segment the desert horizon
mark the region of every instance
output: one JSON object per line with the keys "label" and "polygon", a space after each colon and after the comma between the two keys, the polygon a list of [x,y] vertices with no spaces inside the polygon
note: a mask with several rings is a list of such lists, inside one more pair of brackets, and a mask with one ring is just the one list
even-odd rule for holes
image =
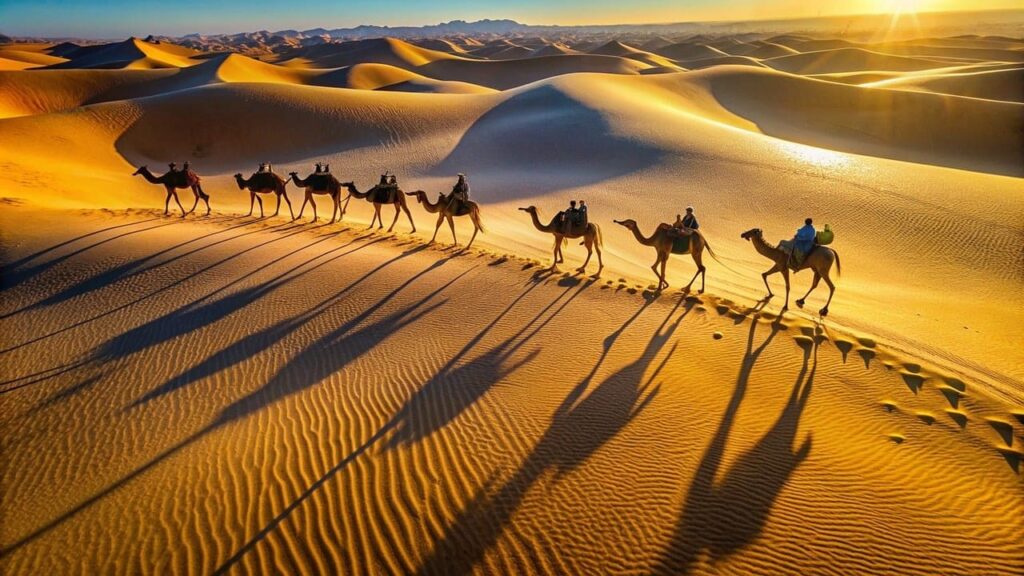
{"label": "desert horizon", "polygon": [[[343,13],[312,0],[298,10],[198,7],[178,15],[141,2],[100,8],[69,0],[42,7],[18,0],[4,8],[0,55],[0,164],[10,176],[0,187],[0,516],[0,566],[5,574],[209,573],[368,574],[1008,574],[1024,572],[1024,306],[1024,10],[943,1],[857,2],[858,15],[810,14],[773,3],[695,1],[672,12],[657,3],[520,2],[503,9],[392,2],[394,12],[356,2]],[[321,15],[309,28],[302,10]]]}

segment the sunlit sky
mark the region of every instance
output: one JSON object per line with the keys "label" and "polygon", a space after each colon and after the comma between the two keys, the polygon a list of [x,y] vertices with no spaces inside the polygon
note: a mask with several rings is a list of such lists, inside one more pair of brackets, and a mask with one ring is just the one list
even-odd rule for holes
{"label": "sunlit sky", "polygon": [[750,20],[792,18],[901,11],[938,11],[1019,8],[1021,0],[849,0],[842,2],[817,2],[805,0],[416,0],[181,0],[174,2],[141,0],[0,0],[0,33],[19,36],[110,38],[147,34],[180,35],[191,33],[229,33],[242,31],[349,27],[361,24],[396,26],[434,24],[451,20],[512,19],[529,24],[622,24],[724,20]]}

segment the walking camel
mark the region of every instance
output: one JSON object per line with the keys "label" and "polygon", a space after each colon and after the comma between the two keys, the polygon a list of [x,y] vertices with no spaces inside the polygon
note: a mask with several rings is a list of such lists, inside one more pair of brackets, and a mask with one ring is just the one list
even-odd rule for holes
{"label": "walking camel", "polygon": [[671,232],[671,226],[664,223],[659,224],[651,236],[645,238],[639,230],[636,222],[630,218],[622,221],[616,220],[614,222],[625,227],[631,231],[638,242],[656,249],[657,257],[651,268],[659,279],[658,290],[668,289],[669,285],[666,279],[666,265],[671,254],[691,254],[697,269],[696,273],[683,290],[688,291],[699,275],[701,279],[701,286],[698,293],[703,293],[705,289],[706,268],[701,261],[705,247],[713,258],[715,255],[708,242],[698,230],[694,230],[689,234],[682,236],[673,236]]}
{"label": "walking camel", "polygon": [[588,223],[583,230],[573,227],[567,235],[560,225],[558,216],[554,217],[550,223],[546,225],[542,224],[539,218],[537,209],[534,205],[518,209],[529,213],[535,228],[541,232],[553,234],[555,238],[551,271],[558,271],[557,264],[564,261],[561,250],[563,242],[567,239],[583,238],[582,244],[587,248],[587,257],[582,266],[575,270],[580,273],[585,273],[586,267],[590,260],[593,252],[596,248],[599,267],[594,277],[599,277],[603,268],[602,252],[603,240],[599,227],[594,223]]}
{"label": "walking camel", "polygon": [[[395,208],[395,217],[387,231],[391,232],[398,220],[400,211],[404,211],[409,219],[412,233],[416,230],[411,214],[406,202],[405,195],[397,185],[393,190],[377,185],[364,192],[360,192],[352,182],[346,182],[340,184],[348,190],[349,196],[367,200],[373,204],[375,213],[369,227],[373,228],[374,222],[379,222],[379,228],[383,229],[383,221],[380,213],[382,204],[393,204]],[[346,198],[346,207],[349,198]]]}
{"label": "walking camel", "polygon": [[[297,186],[304,189],[305,197],[297,218],[301,218],[307,201],[312,205],[314,216],[312,223],[318,220],[317,207],[313,195],[329,195],[333,201],[332,216],[330,223],[334,223],[336,219],[342,219],[345,211],[340,208],[340,182],[332,174],[325,172],[314,172],[304,179],[300,178],[296,172],[289,172],[290,179]],[[337,216],[340,209],[341,214]]]}
{"label": "walking camel", "polygon": [[[817,286],[820,280],[824,280],[830,291],[826,305],[819,311],[821,316],[826,316],[835,288],[829,274],[833,263],[836,265],[837,275],[841,274],[841,268],[838,252],[826,246],[816,245],[804,258],[799,267],[793,269],[794,272],[808,268],[813,270],[814,276],[811,286],[805,296],[795,301],[798,306],[802,308],[806,299]],[[768,291],[767,298],[774,296],[766,278],[775,273],[781,272],[784,278],[786,289],[786,302],[782,309],[787,311],[790,291],[789,266],[790,254],[782,249],[765,241],[761,228],[755,228],[741,233],[741,238],[750,241],[757,252],[774,262],[772,268],[761,274]]]}
{"label": "walking camel", "polygon": [[480,209],[478,204],[472,201],[451,202],[449,197],[442,193],[436,203],[431,203],[423,190],[405,193],[406,195],[415,197],[428,213],[439,214],[434,234],[429,242],[433,243],[443,221],[448,220],[453,236],[454,244],[458,245],[453,218],[468,215],[473,223],[474,228],[472,236],[466,247],[468,249],[472,244],[478,231],[485,231],[480,219]]}
{"label": "walking camel", "polygon": [[[152,174],[144,164],[131,175],[141,175],[151,183],[165,186],[167,194],[165,201],[165,215],[169,214],[169,201],[173,197],[182,212],[183,219],[187,214],[194,212],[200,198],[206,203],[207,208],[206,215],[210,215],[209,195],[202,190],[199,177],[193,174],[189,172],[172,170],[158,177]],[[192,208],[186,212],[181,204],[177,194],[177,189],[191,189],[195,198]],[[192,174],[192,179],[188,176]]]}
{"label": "walking camel", "polygon": [[246,180],[241,173],[236,173],[234,177],[240,190],[248,189],[250,193],[250,212],[245,216],[251,216],[254,208],[254,203],[258,202],[260,209],[260,218],[264,217],[263,203],[259,194],[275,193],[277,197],[277,207],[272,217],[276,217],[279,213],[282,197],[283,197],[288,206],[292,220],[296,218],[286,191],[287,182],[274,172],[255,172]]}

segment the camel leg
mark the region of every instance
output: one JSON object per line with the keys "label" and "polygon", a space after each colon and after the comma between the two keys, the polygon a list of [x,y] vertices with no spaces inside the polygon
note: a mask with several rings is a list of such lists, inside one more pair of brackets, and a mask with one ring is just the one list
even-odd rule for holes
{"label": "camel leg", "polygon": [[201,186],[196,185],[194,191],[197,191],[199,196],[204,202],[206,206],[207,210],[206,212],[206,216],[209,216],[211,209],[209,201],[209,195],[202,191]]}
{"label": "camel leg", "polygon": [[444,215],[442,214],[438,216],[436,224],[434,233],[429,243],[431,244],[436,241],[436,236],[444,219]]}
{"label": "camel leg", "polygon": [[664,279],[662,275],[659,271],[659,266],[661,263],[661,258],[660,254],[658,254],[655,261],[652,265],[651,268],[655,275],[658,280],[658,289],[661,290],[665,283]]}
{"label": "camel leg", "polygon": [[788,269],[784,268],[782,272],[784,278],[786,291],[785,299],[785,303],[782,309],[783,311],[788,310],[788,304],[790,292],[790,284],[789,273]]}
{"label": "camel leg", "polygon": [[803,308],[806,299],[817,286],[821,278],[820,274],[816,271],[814,271],[814,275],[812,283],[810,287],[805,296],[795,301],[796,305],[801,308]]}
{"label": "camel leg", "polygon": [[600,243],[595,241],[594,247],[596,252],[599,265],[598,270],[593,276],[595,278],[599,278],[602,272],[603,268],[603,264],[602,251]]}
{"label": "camel leg", "polygon": [[826,273],[823,278],[830,291],[826,304],[819,312],[822,317],[827,316],[830,303],[834,293],[835,289],[834,283],[830,279],[826,271]]}
{"label": "camel leg", "polygon": [[767,281],[767,277],[771,275],[780,271],[780,266],[777,264],[770,269],[762,274],[762,278],[765,285],[769,293],[766,295],[766,299],[775,296],[771,289]]}
{"label": "camel leg", "polygon": [[697,269],[696,273],[687,286],[685,290],[688,291],[699,275],[702,281],[701,287],[698,293],[703,294],[705,290],[705,274],[706,268],[702,263],[702,259],[699,252],[693,252],[692,256]]}
{"label": "camel leg", "polygon": [[397,203],[395,203],[395,215],[392,223],[386,231],[390,233],[392,231],[394,226],[397,222],[401,209],[400,205]]}
{"label": "camel leg", "polygon": [[667,282],[667,278],[666,271],[668,259],[668,255],[663,256],[665,257],[660,258],[660,278],[659,289],[665,289],[669,288],[669,283]]}
{"label": "camel leg", "polygon": [[281,202],[281,194],[277,194],[277,202],[275,212],[272,216],[273,217],[274,217],[278,216],[280,208]]}
{"label": "camel leg", "polygon": [[293,220],[294,220],[295,217],[293,209],[289,199],[287,193],[282,193],[282,195],[289,209],[290,214]]}
{"label": "camel leg", "polygon": [[264,209],[261,196],[260,197],[257,193],[255,197],[261,211],[260,218],[264,218]]}
{"label": "camel leg", "polygon": [[342,219],[344,215],[347,210],[348,205],[350,200],[351,200],[351,194],[349,194],[346,198],[344,203],[345,204],[340,206],[341,217]]}
{"label": "camel leg", "polygon": [[313,210],[314,216],[313,220],[311,221],[315,223],[318,219],[318,215],[317,208],[315,201],[315,200],[312,195],[310,195],[309,200],[311,206]]}
{"label": "camel leg", "polygon": [[592,256],[593,248],[593,239],[587,237],[584,241],[585,246],[587,250],[587,256],[582,266],[575,270],[580,273],[585,273],[587,265]]}
{"label": "camel leg", "polygon": [[200,196],[198,192],[195,188],[192,188],[192,189],[194,196],[194,202],[193,206],[189,209],[188,213],[192,213],[194,211],[198,204],[200,197]]}
{"label": "camel leg", "polygon": [[560,238],[556,236],[553,251],[553,261],[550,270],[557,273],[558,269],[557,265],[559,261],[558,256],[559,256],[561,240]]}
{"label": "camel leg", "polygon": [[177,193],[176,191],[172,189],[171,194],[173,194],[175,201],[181,210],[182,212],[182,217],[186,217],[186,212],[181,203]]}
{"label": "camel leg", "polygon": [[300,208],[300,211],[297,217],[293,217],[293,220],[301,218],[304,211],[305,206],[310,200],[310,192],[305,192],[304,200]]}
{"label": "camel leg", "polygon": [[[409,209],[403,202],[401,208],[407,216],[410,222],[411,229],[410,233],[416,233],[416,228]],[[454,235],[454,228],[453,233]]]}
{"label": "camel leg", "polygon": [[466,247],[466,250],[470,248],[479,230],[479,227],[478,227],[476,222],[474,220],[474,226],[473,233],[469,242]]}
{"label": "camel leg", "polygon": [[453,238],[453,242],[455,246],[458,246],[457,236],[456,235],[453,219],[451,215],[447,216],[447,220],[450,226],[452,232]]}
{"label": "camel leg", "polygon": [[331,195],[332,201],[333,202],[332,207],[332,217],[329,223],[333,224],[336,220],[336,215],[339,210],[339,200],[337,195]]}
{"label": "camel leg", "polygon": [[254,209],[256,195],[254,191],[250,191],[250,210],[246,217],[251,217]]}
{"label": "camel leg", "polygon": [[165,201],[165,212],[164,214],[165,216],[169,214],[169,203],[172,196],[172,192],[168,189],[167,194]]}

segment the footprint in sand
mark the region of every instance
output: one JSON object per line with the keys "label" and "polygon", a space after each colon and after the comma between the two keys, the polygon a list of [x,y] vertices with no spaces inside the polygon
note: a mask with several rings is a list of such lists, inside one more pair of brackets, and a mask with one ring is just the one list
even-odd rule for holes
{"label": "footprint in sand", "polygon": [[968,422],[968,416],[965,412],[955,409],[947,409],[946,411],[947,415],[959,425],[962,429],[965,428]]}
{"label": "footprint in sand", "polygon": [[890,413],[894,412],[899,411],[899,406],[894,402],[889,400],[885,400],[881,402],[882,406],[886,409],[886,411]]}
{"label": "footprint in sand", "polygon": [[986,420],[989,424],[1000,436],[1007,447],[1012,447],[1013,443],[1013,427],[1011,423],[997,418],[987,417]]}
{"label": "footprint in sand", "polygon": [[896,433],[891,433],[886,436],[893,442],[897,444],[901,444],[907,439],[904,435]]}

